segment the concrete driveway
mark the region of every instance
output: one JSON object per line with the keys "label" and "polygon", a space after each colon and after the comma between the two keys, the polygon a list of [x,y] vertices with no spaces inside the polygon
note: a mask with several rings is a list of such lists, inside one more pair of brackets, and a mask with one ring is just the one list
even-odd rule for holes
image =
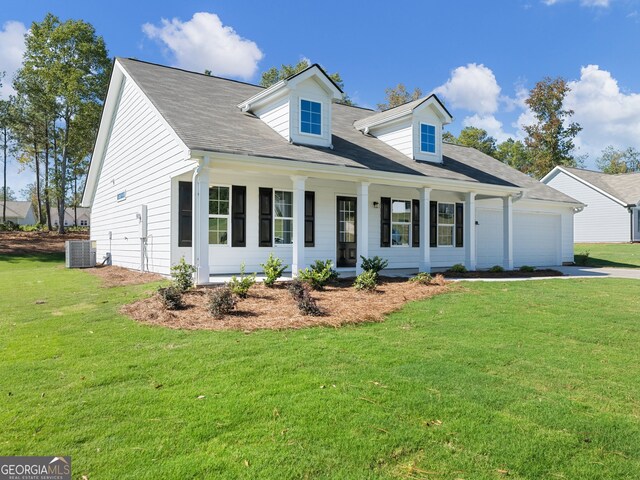
{"label": "concrete driveway", "polygon": [[466,279],[452,279],[450,280],[471,281],[484,281],[493,282],[516,281],[546,280],[555,279],[597,278],[619,278],[640,280],[640,268],[636,269],[622,268],[601,268],[577,266],[557,266],[555,267],[549,267],[561,272],[565,275],[561,277],[543,277],[521,278],[488,278]]}

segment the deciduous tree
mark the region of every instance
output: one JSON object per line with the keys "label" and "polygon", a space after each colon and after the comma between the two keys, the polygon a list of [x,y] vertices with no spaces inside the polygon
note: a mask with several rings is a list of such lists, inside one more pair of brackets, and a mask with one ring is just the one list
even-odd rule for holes
{"label": "deciduous tree", "polygon": [[421,89],[417,87],[411,92],[408,91],[403,83],[399,83],[397,86],[388,88],[385,91],[385,96],[386,102],[377,104],[378,110],[383,111],[409,102],[421,98],[423,95]]}
{"label": "deciduous tree", "polygon": [[628,173],[640,171],[640,151],[639,151],[633,147],[629,147],[626,149],[616,149],[610,145],[603,150],[601,156],[596,161],[596,166],[605,173],[612,174]]}
{"label": "deciduous tree", "polygon": [[547,77],[536,84],[531,91],[526,103],[535,115],[536,123],[524,127],[527,134],[525,142],[531,153],[531,166],[530,173],[537,178],[541,178],[557,165],[576,166],[577,162],[574,153],[575,145],[573,140],[582,129],[578,123],[569,122],[574,110],[564,108],[564,100],[570,89],[566,81],[561,78],[554,79]]}

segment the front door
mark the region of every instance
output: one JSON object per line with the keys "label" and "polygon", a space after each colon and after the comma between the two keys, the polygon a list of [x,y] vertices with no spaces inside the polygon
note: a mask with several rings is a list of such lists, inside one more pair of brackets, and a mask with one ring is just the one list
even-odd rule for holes
{"label": "front door", "polygon": [[357,199],[354,197],[345,197],[339,196],[337,199],[337,267],[355,267],[357,260],[356,231],[356,220]]}

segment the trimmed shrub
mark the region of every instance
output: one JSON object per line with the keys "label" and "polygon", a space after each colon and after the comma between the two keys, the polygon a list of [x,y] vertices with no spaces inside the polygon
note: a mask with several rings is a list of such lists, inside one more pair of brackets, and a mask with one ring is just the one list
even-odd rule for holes
{"label": "trimmed shrub", "polygon": [[189,290],[193,287],[193,275],[197,269],[193,265],[187,264],[183,256],[178,263],[171,267],[171,277],[172,277],[174,286],[181,292],[185,292]]}
{"label": "trimmed shrub", "polygon": [[584,266],[588,265],[589,261],[590,253],[589,251],[582,251],[574,256],[574,261],[577,265]]}
{"label": "trimmed shrub", "polygon": [[301,313],[305,315],[317,316],[322,315],[322,311],[318,306],[315,300],[311,295],[308,283],[295,279],[289,284],[288,289],[296,303]]}
{"label": "trimmed shrub", "polygon": [[468,270],[467,269],[463,264],[454,264],[449,270],[450,272],[455,273],[467,273]]}
{"label": "trimmed shrub", "polygon": [[249,275],[245,275],[245,263],[243,262],[240,268],[240,277],[238,278],[234,275],[231,279],[228,285],[233,294],[237,295],[240,298],[246,298],[248,294],[249,289],[255,284],[256,273]]}
{"label": "trimmed shrub", "polygon": [[158,289],[158,293],[162,302],[164,307],[169,310],[177,310],[183,308],[184,306],[182,299],[182,292],[176,287],[170,284],[170,286]]}
{"label": "trimmed shrub", "polygon": [[288,269],[288,265],[282,265],[282,260],[270,253],[268,259],[264,264],[260,264],[264,271],[266,277],[264,281],[265,286],[272,287],[275,283],[282,275],[282,274],[287,267]]}
{"label": "trimmed shrub", "polygon": [[360,290],[373,291],[376,289],[378,281],[378,273],[372,270],[367,270],[362,273],[356,277],[353,285],[356,290]]}
{"label": "trimmed shrub", "polygon": [[321,290],[330,282],[338,278],[339,275],[333,267],[333,262],[329,260],[324,261],[320,260],[316,260],[313,265],[300,271],[298,275],[299,279],[309,284],[314,290]]}
{"label": "trimmed shrub", "polygon": [[362,260],[362,269],[366,272],[371,271],[377,274],[388,266],[388,260],[382,258],[378,256],[367,258],[361,255],[360,257]]}
{"label": "trimmed shrub", "polygon": [[413,277],[408,280],[411,282],[418,283],[424,285],[431,285],[434,279],[433,278],[429,273],[425,272],[420,272]]}
{"label": "trimmed shrub", "polygon": [[209,296],[209,312],[216,318],[220,318],[229,313],[232,312],[235,307],[235,301],[231,290],[227,285],[214,289]]}
{"label": "trimmed shrub", "polygon": [[527,265],[524,265],[519,268],[519,271],[524,272],[533,272],[535,271],[535,267]]}
{"label": "trimmed shrub", "polygon": [[504,272],[505,270],[502,266],[498,265],[493,265],[489,270],[489,272],[498,273]]}
{"label": "trimmed shrub", "polygon": [[0,231],[15,231],[20,230],[20,226],[17,224],[9,220],[4,223],[0,223]]}

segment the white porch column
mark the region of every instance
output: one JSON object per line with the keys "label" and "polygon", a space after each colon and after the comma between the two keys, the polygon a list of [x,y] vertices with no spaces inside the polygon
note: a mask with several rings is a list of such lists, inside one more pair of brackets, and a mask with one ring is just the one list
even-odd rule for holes
{"label": "white porch column", "polygon": [[205,159],[203,163],[196,168],[193,179],[193,221],[192,247],[193,255],[192,264],[196,267],[195,282],[198,286],[209,283],[209,232],[208,219],[209,197],[209,174],[207,169],[208,159]]}
{"label": "white porch column", "polygon": [[506,270],[513,270],[513,211],[512,196],[503,197],[503,267]]}
{"label": "white porch column", "polygon": [[430,198],[431,188],[422,188],[420,191],[420,227],[421,225],[420,234],[421,258],[419,266],[419,271],[429,273],[431,269],[430,250]]}
{"label": "white porch column", "polygon": [[369,235],[369,217],[368,213],[369,209],[369,198],[368,189],[370,184],[366,182],[361,182],[358,186],[357,196],[356,241],[357,253],[358,257],[356,267],[356,273],[358,274],[363,273],[361,256],[368,258],[369,256],[369,252],[368,247],[369,243],[368,239]]}
{"label": "white porch column", "polygon": [[300,269],[304,269],[305,263],[305,239],[304,235],[305,217],[305,183],[306,177],[296,176],[292,176],[293,186],[293,241],[292,264],[292,275],[296,277]]}
{"label": "white porch column", "polygon": [[466,209],[464,219],[464,227],[465,265],[467,269],[471,271],[476,270],[476,200],[475,202],[476,192],[467,192],[465,205]]}

